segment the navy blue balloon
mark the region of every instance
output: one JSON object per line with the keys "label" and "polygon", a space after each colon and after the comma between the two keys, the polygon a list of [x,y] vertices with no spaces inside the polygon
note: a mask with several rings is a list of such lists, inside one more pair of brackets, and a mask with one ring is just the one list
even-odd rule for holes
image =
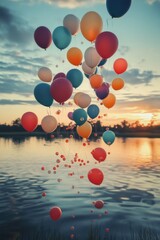
{"label": "navy blue balloon", "polygon": [[53,99],[50,93],[50,85],[49,85],[46,83],[41,83],[37,85],[34,90],[34,95],[36,100],[42,105],[49,107],[52,105],[53,101]]}
{"label": "navy blue balloon", "polygon": [[61,50],[67,48],[71,41],[71,34],[67,28],[63,26],[60,26],[56,28],[55,29],[53,32],[52,37],[53,41],[57,48],[59,48]]}
{"label": "navy blue balloon", "polygon": [[96,105],[95,104],[91,104],[87,109],[87,114],[88,112],[89,117],[93,119],[97,117],[99,113],[99,107]]}
{"label": "navy blue balloon", "polygon": [[73,116],[73,120],[77,123],[76,124],[80,126],[84,124],[87,120],[87,114],[85,110],[83,109],[76,109],[73,113],[72,118]]}
{"label": "navy blue balloon", "polygon": [[98,65],[98,67],[103,66],[107,61],[107,59],[102,59]]}
{"label": "navy blue balloon", "polygon": [[96,96],[100,99],[102,100],[103,99],[108,96],[109,92],[109,84],[107,83],[103,83],[100,87],[95,90]]}
{"label": "navy blue balloon", "polygon": [[129,9],[131,4],[131,0],[106,0],[106,3],[107,9],[109,13],[112,17],[113,18],[118,18],[124,15]]}
{"label": "navy blue balloon", "polygon": [[71,83],[74,88],[76,88],[80,86],[83,80],[83,75],[81,71],[77,69],[72,69],[70,70],[69,70],[66,77]]}

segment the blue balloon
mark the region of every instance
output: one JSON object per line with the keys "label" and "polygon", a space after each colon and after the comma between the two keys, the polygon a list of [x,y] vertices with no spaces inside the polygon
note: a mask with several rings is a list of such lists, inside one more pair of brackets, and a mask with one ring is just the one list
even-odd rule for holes
{"label": "blue balloon", "polygon": [[111,145],[115,140],[115,133],[113,131],[107,130],[109,131],[105,131],[102,136],[103,140],[107,145]]}
{"label": "blue balloon", "polygon": [[99,107],[96,105],[95,104],[91,104],[87,109],[87,114],[88,112],[89,117],[93,119],[97,117],[99,113]]}
{"label": "blue balloon", "polygon": [[83,109],[76,109],[73,113],[73,119],[76,123],[76,124],[80,126],[84,124],[87,120],[87,114],[85,110]]}
{"label": "blue balloon", "polygon": [[58,26],[60,27],[55,28],[55,30],[54,30],[52,35],[53,41],[57,48],[59,48],[61,50],[67,48],[71,41],[71,34],[67,28],[63,26]]}
{"label": "blue balloon", "polygon": [[72,69],[70,70],[69,70],[66,77],[71,83],[74,88],[76,88],[80,86],[83,80],[83,75],[81,71],[77,69]]}
{"label": "blue balloon", "polygon": [[50,85],[49,85],[46,83],[41,83],[37,85],[34,90],[34,95],[36,100],[42,105],[49,107],[52,105],[53,101],[53,99],[50,93]]}
{"label": "blue balloon", "polygon": [[103,66],[107,61],[107,59],[102,59],[98,65],[98,67]]}
{"label": "blue balloon", "polygon": [[131,0],[106,0],[106,3],[107,9],[109,13],[112,17],[113,18],[118,18],[124,15],[129,9],[131,4]]}

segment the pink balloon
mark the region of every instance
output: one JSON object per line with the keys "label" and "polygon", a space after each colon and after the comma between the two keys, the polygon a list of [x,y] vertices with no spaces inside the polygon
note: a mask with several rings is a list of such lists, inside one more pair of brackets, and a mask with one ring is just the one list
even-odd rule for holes
{"label": "pink balloon", "polygon": [[103,208],[104,204],[105,203],[101,200],[97,200],[94,204],[95,207],[99,209]]}
{"label": "pink balloon", "polygon": [[51,94],[51,95],[55,101],[60,102],[58,103],[63,103],[68,100],[71,96],[73,91],[73,89],[72,85],[70,81],[63,77],[61,77],[56,79],[52,82],[50,90]]}
{"label": "pink balloon", "polygon": [[95,46],[97,51],[101,57],[107,59],[111,57],[117,50],[118,46],[118,39],[114,33],[106,31],[107,32],[104,32],[100,33],[96,39]]}
{"label": "pink balloon", "polygon": [[99,148],[95,148],[94,151],[93,149],[91,153],[94,158],[95,159],[99,162],[101,162],[105,160],[107,155],[106,151],[102,148],[98,147]]}
{"label": "pink balloon", "polygon": [[44,49],[48,48],[52,42],[52,35],[50,31],[47,27],[43,26],[41,26],[37,28],[34,33],[34,37],[35,41],[39,47],[43,48]]}
{"label": "pink balloon", "polygon": [[23,114],[21,120],[21,124],[25,130],[29,132],[33,132],[36,128],[38,124],[38,118],[35,113],[31,112],[27,112]]}
{"label": "pink balloon", "polygon": [[68,118],[71,120],[73,120],[73,112],[69,112],[68,114]]}
{"label": "pink balloon", "polygon": [[88,173],[88,178],[90,182],[96,185],[99,185],[103,182],[104,176],[103,172],[99,169],[98,168],[95,168],[91,169]]}
{"label": "pink balloon", "polygon": [[60,219],[62,215],[62,211],[61,208],[60,208],[56,206],[55,206],[51,208],[50,212],[50,216],[52,220],[56,221]]}

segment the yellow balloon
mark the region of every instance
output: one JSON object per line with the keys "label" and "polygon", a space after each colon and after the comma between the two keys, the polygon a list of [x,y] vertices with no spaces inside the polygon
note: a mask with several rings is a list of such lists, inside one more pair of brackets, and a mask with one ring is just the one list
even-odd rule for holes
{"label": "yellow balloon", "polygon": [[44,117],[41,122],[41,126],[43,130],[47,133],[50,133],[54,131],[57,127],[57,121],[55,117],[50,115],[48,115]]}
{"label": "yellow balloon", "polygon": [[76,132],[77,130],[78,135],[82,137],[83,138],[89,138],[90,134],[91,136],[92,131],[92,127],[90,123],[86,121],[83,125],[79,126],[77,124]]}
{"label": "yellow balloon", "polygon": [[114,94],[110,93],[109,93],[107,97],[102,100],[104,101],[102,101],[105,107],[110,108],[111,108],[115,105],[116,101],[116,98]]}
{"label": "yellow balloon", "polygon": [[116,78],[112,81],[112,85],[111,83],[113,89],[115,90],[119,90],[123,88],[124,86],[124,80],[121,78]]}
{"label": "yellow balloon", "polygon": [[101,16],[97,13],[93,11],[89,11],[91,12],[88,12],[83,16],[81,21],[80,24],[81,31],[83,35],[88,41],[93,42],[100,33],[102,30],[103,24]]}

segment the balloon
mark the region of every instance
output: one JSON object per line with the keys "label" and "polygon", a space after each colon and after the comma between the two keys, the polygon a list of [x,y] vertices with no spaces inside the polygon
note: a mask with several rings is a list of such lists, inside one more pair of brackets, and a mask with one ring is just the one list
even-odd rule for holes
{"label": "balloon", "polygon": [[115,95],[111,93],[109,93],[107,97],[102,100],[104,101],[102,101],[105,107],[110,108],[111,108],[115,105],[116,99]]}
{"label": "balloon", "polygon": [[127,61],[123,58],[119,58],[117,59],[116,59],[113,65],[114,71],[118,74],[124,73],[126,70],[128,66],[128,65]]}
{"label": "balloon", "polygon": [[82,93],[78,95],[78,99],[76,95],[76,105],[77,105],[82,108],[84,108],[88,107],[91,102],[91,98],[88,94],[84,93]]}
{"label": "balloon", "polygon": [[118,18],[124,15],[129,9],[131,4],[131,0],[106,0],[106,3],[107,9],[109,13],[112,17],[113,18]]}
{"label": "balloon", "polygon": [[61,218],[62,214],[62,212],[61,208],[60,208],[56,206],[55,206],[51,208],[50,211],[50,215],[51,219],[55,221]]}
{"label": "balloon", "polygon": [[81,31],[83,35],[88,41],[93,42],[102,30],[103,24],[101,16],[97,13],[93,11],[89,11],[91,12],[87,12],[82,18],[80,24]]}
{"label": "balloon", "polygon": [[61,72],[60,72],[56,74],[53,79],[54,80],[58,78],[66,78],[66,77],[65,73]]}
{"label": "balloon", "polygon": [[118,40],[115,34],[111,32],[105,31],[107,32],[104,32],[100,33],[96,39],[95,46],[98,53],[101,57],[107,59],[111,57],[117,50],[118,46]]}
{"label": "balloon", "polygon": [[103,208],[104,204],[105,203],[101,200],[97,200],[94,204],[94,206],[98,209],[99,209]]}
{"label": "balloon", "polygon": [[69,112],[68,114],[68,118],[71,120],[73,120],[73,112]]}
{"label": "balloon", "polygon": [[102,136],[104,142],[108,145],[114,144],[113,143],[115,140],[115,133],[113,131],[107,130],[109,131],[105,131]]}
{"label": "balloon", "polygon": [[76,124],[80,126],[84,124],[87,120],[87,114],[85,110],[83,109],[76,109],[73,113],[73,119],[76,123]]}
{"label": "balloon", "polygon": [[75,94],[73,98],[74,101],[77,106],[78,104],[78,102],[81,95],[83,95],[83,92],[79,92]]}
{"label": "balloon", "polygon": [[82,68],[84,72],[85,73],[89,75],[93,74],[94,72],[95,74],[96,68],[97,67],[91,68],[89,66],[85,63],[87,62],[83,62],[82,64]]}
{"label": "balloon", "polygon": [[38,118],[35,113],[31,112],[27,112],[23,114],[21,118],[21,124],[25,130],[29,132],[33,132],[36,128],[38,124]]}
{"label": "balloon", "polygon": [[64,103],[66,101],[71,97],[73,90],[71,82],[65,78],[61,77],[56,79],[52,82],[51,86],[50,91],[53,98],[54,99],[58,102],[60,103]]}
{"label": "balloon", "polygon": [[41,83],[37,85],[34,90],[34,95],[36,100],[41,104],[45,106],[50,107],[52,105],[53,101],[53,99],[50,93],[50,85],[49,85],[46,83]]}
{"label": "balloon", "polygon": [[107,156],[107,155],[106,151],[102,148],[98,147],[98,148],[93,149],[91,153],[94,158],[95,159],[99,162],[101,162],[105,160]]}
{"label": "balloon", "polygon": [[115,90],[119,90],[123,88],[124,86],[124,80],[121,78],[115,78],[112,82],[112,88]]}
{"label": "balloon", "polygon": [[108,96],[109,92],[109,84],[107,83],[103,83],[99,88],[95,89],[96,96],[100,99],[103,99]]}
{"label": "balloon", "polygon": [[102,59],[98,65],[98,67],[103,66],[107,61],[107,59]]}
{"label": "balloon", "polygon": [[83,125],[79,126],[77,126],[76,130],[79,136],[81,136],[83,138],[89,138],[90,134],[91,136],[92,131],[92,127],[90,123],[86,121]]}
{"label": "balloon", "polygon": [[90,47],[86,49],[84,56],[85,61],[88,67],[89,66],[91,68],[96,67],[100,62],[102,58],[100,56],[97,52],[97,51],[94,47]]}
{"label": "balloon", "polygon": [[99,169],[98,168],[95,168],[91,169],[88,173],[88,178],[90,182],[96,185],[99,185],[103,182],[104,176],[103,172]]}
{"label": "balloon", "polygon": [[70,63],[76,66],[79,66],[82,62],[83,55],[80,49],[75,47],[73,47],[69,49],[67,53],[67,58]]}
{"label": "balloon", "polygon": [[48,115],[44,117],[41,122],[41,126],[43,130],[47,133],[50,133],[54,131],[57,127],[57,121],[55,117],[50,115]]}
{"label": "balloon", "polygon": [[87,113],[89,116],[89,117],[93,119],[97,117],[99,113],[99,107],[97,105],[93,104],[91,104],[87,109]]}
{"label": "balloon", "polygon": [[45,82],[50,82],[52,79],[52,73],[50,69],[46,67],[41,67],[38,72],[38,75],[39,79]]}
{"label": "balloon", "polygon": [[63,24],[65,28],[66,27],[68,29],[71,34],[71,35],[75,35],[79,30],[80,21],[76,16],[72,14],[69,14],[65,16],[63,20]]}
{"label": "balloon", "polygon": [[44,49],[48,48],[52,42],[52,36],[50,31],[47,27],[43,26],[41,26],[37,28],[34,33],[34,39],[38,46]]}
{"label": "balloon", "polygon": [[76,88],[80,86],[83,80],[83,75],[81,71],[77,69],[72,69],[70,70],[69,70],[66,77],[71,83],[74,88]]}
{"label": "balloon", "polygon": [[89,78],[91,87],[95,89],[99,88],[102,84],[103,82],[103,77],[101,75],[95,74],[93,75]]}
{"label": "balloon", "polygon": [[60,27],[55,28],[55,30],[54,30],[52,35],[53,41],[57,48],[59,48],[61,50],[67,48],[71,41],[71,35],[69,31],[66,27],[62,26],[58,26]]}

